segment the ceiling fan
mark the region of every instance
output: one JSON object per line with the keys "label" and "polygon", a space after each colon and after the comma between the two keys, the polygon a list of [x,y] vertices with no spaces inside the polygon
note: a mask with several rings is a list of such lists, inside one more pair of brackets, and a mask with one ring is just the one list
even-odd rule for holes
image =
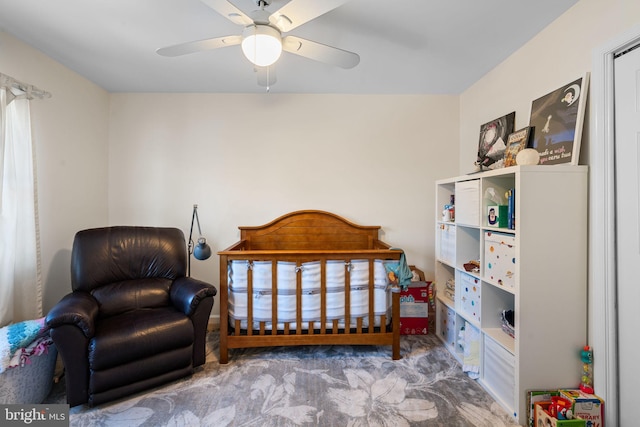
{"label": "ceiling fan", "polygon": [[282,33],[288,32],[307,22],[340,6],[349,0],[292,0],[273,13],[265,12],[265,7],[269,6],[272,0],[254,0],[259,8],[247,15],[227,0],[200,0],[205,4],[232,22],[245,28],[241,35],[232,35],[188,42],[162,48],[155,50],[158,54],[171,57],[236,45],[240,44],[245,57],[255,65],[255,69],[258,74],[258,85],[269,87],[276,82],[275,64],[283,50],[306,58],[348,69],[354,67],[361,61],[358,54],[341,49],[291,35],[282,36]]}

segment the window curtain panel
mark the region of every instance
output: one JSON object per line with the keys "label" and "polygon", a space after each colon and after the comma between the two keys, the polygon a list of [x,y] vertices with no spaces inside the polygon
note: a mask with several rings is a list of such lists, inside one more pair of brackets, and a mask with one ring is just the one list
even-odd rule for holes
{"label": "window curtain panel", "polygon": [[0,252],[0,327],[8,324],[42,317],[42,288],[40,272],[40,249],[37,222],[37,209],[35,164],[31,134],[30,101],[25,94],[16,96],[8,85],[1,85],[0,90]]}

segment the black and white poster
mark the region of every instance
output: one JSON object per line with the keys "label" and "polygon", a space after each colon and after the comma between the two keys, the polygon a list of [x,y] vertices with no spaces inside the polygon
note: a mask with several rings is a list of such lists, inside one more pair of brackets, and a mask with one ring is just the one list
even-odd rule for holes
{"label": "black and white poster", "polygon": [[530,121],[530,126],[534,127],[532,142],[531,146],[537,150],[540,155],[540,165],[548,165],[569,163],[573,165],[578,164],[582,132],[588,89],[589,74],[587,72],[583,77],[571,82],[532,102]]}

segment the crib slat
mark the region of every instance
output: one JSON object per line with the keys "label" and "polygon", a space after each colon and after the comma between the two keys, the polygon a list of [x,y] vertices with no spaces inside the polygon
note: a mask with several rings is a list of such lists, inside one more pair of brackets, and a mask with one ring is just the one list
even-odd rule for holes
{"label": "crib slat", "polygon": [[349,266],[352,259],[348,259],[345,263],[345,293],[344,291],[345,299],[345,323],[344,334],[350,334],[351,316],[350,304],[351,304],[350,298],[351,290],[350,276],[349,271]]}
{"label": "crib slat", "polygon": [[220,363],[224,364],[228,363],[228,336],[229,332],[228,317],[229,312],[228,301],[228,269],[227,271],[228,263],[228,258],[224,255],[220,255],[220,272],[219,276],[220,290],[220,336],[219,340],[220,352]]}
{"label": "crib slat", "polygon": [[326,282],[326,265],[327,259],[321,259],[321,266],[320,277],[321,275],[320,284],[320,314],[321,334],[326,334],[326,316],[327,308],[326,295],[327,291]]}
{"label": "crib slat", "polygon": [[301,267],[301,260],[299,265],[297,263],[296,288],[296,333],[300,335],[302,332],[302,276],[299,268]]}
{"label": "crib slat", "polygon": [[277,263],[276,259],[271,261],[272,269],[272,282],[271,286],[272,292],[272,328],[271,335],[277,335],[277,330],[276,326],[278,323],[277,312],[278,314],[278,303],[277,286],[278,280],[277,267]]}
{"label": "crib slat", "polygon": [[392,360],[398,360],[401,358],[400,351],[400,319],[399,315],[400,311],[400,291],[398,290],[392,292],[392,313],[397,314],[392,317],[392,326],[393,330],[392,339]]}
{"label": "crib slat", "polygon": [[249,336],[253,335],[253,270],[249,267],[247,274],[247,335]]}
{"label": "crib slat", "polygon": [[369,324],[368,333],[374,333],[375,317],[374,302],[375,292],[374,269],[374,259],[369,257],[369,266],[368,301],[368,308]]}

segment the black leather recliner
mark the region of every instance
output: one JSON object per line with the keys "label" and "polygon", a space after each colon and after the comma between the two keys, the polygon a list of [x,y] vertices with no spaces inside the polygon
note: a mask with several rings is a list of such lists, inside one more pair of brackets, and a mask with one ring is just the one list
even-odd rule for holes
{"label": "black leather recliner", "polygon": [[117,226],[84,230],[77,233],[74,239],[71,258],[71,286],[73,291],[56,304],[46,317],[46,322],[65,367],[67,401],[71,407],[85,403],[92,406],[146,389],[192,374],[194,368],[205,363],[205,337],[216,288],[210,284],[185,276],[188,255],[183,231],[175,228]]}

